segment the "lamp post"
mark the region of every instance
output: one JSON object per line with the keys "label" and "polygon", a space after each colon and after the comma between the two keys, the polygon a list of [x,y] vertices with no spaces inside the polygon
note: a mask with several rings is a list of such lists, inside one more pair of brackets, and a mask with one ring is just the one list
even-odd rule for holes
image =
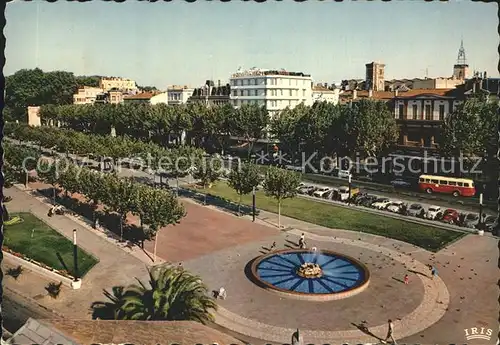
{"label": "lamp post", "polygon": [[349,194],[348,197],[348,204],[350,207],[351,197],[351,190],[352,176],[353,175],[349,174],[348,179]]}
{"label": "lamp post", "polygon": [[74,272],[74,280],[75,282],[78,281],[78,269],[77,250],[77,230],[75,229],[73,229],[73,246]]}
{"label": "lamp post", "polygon": [[252,193],[252,212],[253,222],[255,222],[256,212],[256,189],[254,185]]}
{"label": "lamp post", "polygon": [[478,229],[481,230],[482,226],[482,217],[483,199],[483,193],[480,193],[479,198],[479,214]]}

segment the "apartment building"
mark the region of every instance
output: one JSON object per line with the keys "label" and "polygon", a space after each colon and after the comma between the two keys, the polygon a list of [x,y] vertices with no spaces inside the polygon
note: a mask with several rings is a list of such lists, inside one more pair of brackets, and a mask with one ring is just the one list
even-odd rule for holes
{"label": "apartment building", "polygon": [[339,97],[340,91],[338,88],[332,89],[327,86],[328,85],[322,84],[318,84],[312,87],[312,103],[319,102],[324,102],[331,103],[335,104],[335,105],[339,103]]}
{"label": "apartment building", "polygon": [[186,104],[191,96],[193,95],[194,89],[195,88],[190,88],[187,86],[182,86],[174,85],[167,88],[168,100],[168,104],[171,105],[175,105]]}
{"label": "apartment building", "polygon": [[168,104],[168,92],[144,92],[133,95],[125,96],[123,99],[124,104],[147,104],[154,105],[162,103],[164,104]]}
{"label": "apartment building", "polygon": [[73,103],[76,104],[94,104],[98,95],[103,93],[104,90],[101,88],[97,88],[93,87],[83,86],[77,90],[77,93],[73,95]]}
{"label": "apartment building", "polygon": [[133,91],[138,89],[135,81],[129,79],[117,77],[104,77],[100,79],[99,87],[105,91],[108,91],[112,89],[116,89],[122,91]]}
{"label": "apartment building", "polygon": [[198,103],[204,105],[208,107],[213,106],[219,106],[230,102],[231,89],[230,84],[222,85],[220,79],[217,83],[217,87],[213,80],[207,80],[205,84],[199,88],[195,88],[192,95],[188,100],[188,104]]}
{"label": "apartment building", "polygon": [[239,71],[233,74],[230,79],[231,93],[231,103],[237,108],[244,104],[255,104],[261,106],[265,106],[271,116],[276,116],[281,111],[288,107],[293,108],[299,104],[303,103],[308,106],[312,105],[312,77],[301,72],[291,72],[283,70],[272,70],[258,69],[254,68],[246,71]]}

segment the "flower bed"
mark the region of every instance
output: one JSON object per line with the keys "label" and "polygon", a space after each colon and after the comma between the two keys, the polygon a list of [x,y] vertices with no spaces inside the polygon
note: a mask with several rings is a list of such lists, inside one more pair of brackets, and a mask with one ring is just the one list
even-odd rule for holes
{"label": "flower bed", "polygon": [[66,270],[58,270],[45,264],[44,264],[32,259],[25,255],[21,253],[16,252],[10,249],[6,246],[2,246],[2,251],[13,255],[21,259],[31,263],[41,268],[57,274],[69,279],[74,280],[74,277],[69,274]]}

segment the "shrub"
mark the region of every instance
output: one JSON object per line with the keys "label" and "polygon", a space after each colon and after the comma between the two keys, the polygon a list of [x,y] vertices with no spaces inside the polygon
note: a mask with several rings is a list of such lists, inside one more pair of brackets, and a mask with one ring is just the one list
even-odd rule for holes
{"label": "shrub", "polygon": [[9,268],[6,273],[8,275],[12,277],[16,280],[17,280],[20,275],[21,275],[24,270],[24,268],[20,265],[14,268]]}
{"label": "shrub", "polygon": [[57,283],[51,282],[45,288],[50,296],[55,299],[56,298],[57,298],[60,293],[62,282]]}

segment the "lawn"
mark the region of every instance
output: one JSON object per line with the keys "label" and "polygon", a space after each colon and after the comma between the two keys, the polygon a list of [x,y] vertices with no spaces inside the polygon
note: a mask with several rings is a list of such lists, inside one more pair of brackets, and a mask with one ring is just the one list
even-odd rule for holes
{"label": "lawn", "polygon": [[[296,197],[296,198],[284,200],[281,207],[281,214],[289,217],[330,228],[343,229],[363,232],[383,236],[413,244],[422,248],[433,251],[437,251],[449,243],[454,241],[463,236],[463,233],[418,224],[346,208]],[[238,201],[238,195],[224,182],[218,182],[209,189],[197,189],[197,191],[204,192],[236,202]],[[263,191],[257,191],[256,196],[256,207],[260,209],[277,213],[277,201],[266,196]],[[243,204],[252,205],[252,194],[243,196]]]}
{"label": "lawn", "polygon": [[[31,213],[13,213],[11,217],[19,216],[24,219],[24,222],[12,225],[4,226],[4,246],[14,251],[25,255],[34,260],[59,270],[66,270],[72,276],[74,271],[73,244],[74,243],[56,231]],[[99,261],[78,247],[78,266],[79,276],[82,277]]]}

